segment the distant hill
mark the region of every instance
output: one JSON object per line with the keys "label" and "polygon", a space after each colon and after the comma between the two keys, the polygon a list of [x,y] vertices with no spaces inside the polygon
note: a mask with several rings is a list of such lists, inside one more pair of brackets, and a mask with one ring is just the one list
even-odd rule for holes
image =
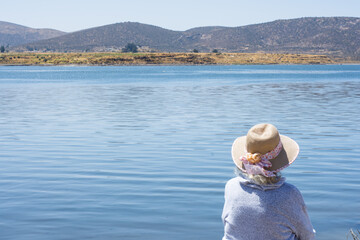
{"label": "distant hill", "polygon": [[191,47],[204,51],[208,51],[215,49],[226,52],[248,52],[285,53],[323,54],[352,59],[360,60],[360,18],[340,17],[328,17],[326,18],[305,18],[285,20],[280,20],[266,23],[230,28],[211,29],[207,32],[202,29],[193,29],[185,32],[186,34],[190,31],[194,45]]}
{"label": "distant hill", "polygon": [[135,43],[138,45],[147,46],[160,51],[179,51],[180,49],[174,43],[182,36],[182,32],[173,31],[150,25],[130,22],[125,22],[92,28],[68,34],[55,38],[36,42],[25,46],[40,50],[61,51],[59,52],[68,51],[104,51],[114,49],[120,49],[128,43]]}
{"label": "distant hill", "polygon": [[16,24],[0,21],[0,46],[15,46],[29,43],[44,39],[47,39],[60,36],[67,33],[56,30],[50,29],[37,29],[31,28]]}
{"label": "distant hill", "polygon": [[344,17],[314,17],[285,20],[279,20],[271,22],[238,27],[202,27],[190,29],[186,31],[174,31],[150,25],[131,22],[119,23],[83,30],[47,40],[43,40],[21,46],[14,50],[36,49],[40,51],[118,51],[128,43],[134,43],[150,50],[166,52],[188,52],[196,49],[202,52],[209,52],[216,49],[222,52],[239,52],[248,53],[252,52],[285,53],[323,54],[356,60],[360,60],[360,18]]}
{"label": "distant hill", "polygon": [[197,44],[210,48],[217,48],[232,52],[257,52],[280,53],[295,53],[318,54],[324,54],[342,57],[348,57],[360,59],[360,18],[335,17],[329,18],[304,18],[288,20],[279,20],[267,23],[252,25],[221,30],[211,33],[211,37],[209,36]]}

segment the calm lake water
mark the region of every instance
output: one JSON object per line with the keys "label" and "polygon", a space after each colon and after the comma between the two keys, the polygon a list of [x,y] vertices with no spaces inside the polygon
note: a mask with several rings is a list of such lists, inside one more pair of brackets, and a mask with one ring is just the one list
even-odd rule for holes
{"label": "calm lake water", "polygon": [[301,152],[294,164],[282,172],[289,182],[297,186],[303,194],[313,224],[317,232],[317,239],[345,239],[350,229],[360,229],[360,65],[336,66],[149,66],[125,67],[0,67],[0,239],[139,239],[174,240],[197,239],[211,240],[221,239],[223,232],[221,218],[224,184],[235,175],[230,153],[232,141],[246,132],[252,125],[262,122],[270,122],[277,126],[280,132],[293,138],[299,143]]}

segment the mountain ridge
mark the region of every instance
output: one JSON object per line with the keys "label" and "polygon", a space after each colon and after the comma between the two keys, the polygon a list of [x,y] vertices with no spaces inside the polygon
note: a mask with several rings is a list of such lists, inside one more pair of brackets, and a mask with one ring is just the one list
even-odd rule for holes
{"label": "mountain ridge", "polygon": [[360,60],[360,18],[352,17],[305,17],[293,19],[282,19],[269,22],[236,27],[210,26],[192,28],[185,31],[175,31],[148,24],[133,22],[116,23],[82,30],[65,34],[61,36],[25,44],[12,48],[15,51],[25,51],[31,49],[39,51],[69,52],[102,51],[120,51],[128,43],[135,43],[148,51],[163,52],[188,52],[196,49],[202,52],[210,52],[216,49],[222,52],[230,52],[249,53],[253,52],[266,53],[282,53],[323,54],[346,59]]}
{"label": "mountain ridge", "polygon": [[44,39],[47,39],[60,36],[67,33],[57,30],[48,28],[37,29],[39,28],[32,28],[28,27],[18,24],[2,21],[0,21],[0,46],[15,46],[28,43],[33,42]]}

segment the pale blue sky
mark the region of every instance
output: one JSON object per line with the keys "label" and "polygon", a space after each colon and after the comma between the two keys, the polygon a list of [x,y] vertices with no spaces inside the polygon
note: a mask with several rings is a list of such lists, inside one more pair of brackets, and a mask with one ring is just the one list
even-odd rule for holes
{"label": "pale blue sky", "polygon": [[241,0],[223,0],[219,1],[207,0],[178,0],[174,1],[168,0],[103,0],[99,1],[91,0],[5,0],[0,3],[1,8],[0,21],[5,21],[36,28],[52,28],[68,32],[125,21],[132,21],[150,24],[173,30],[184,30],[195,27],[204,26],[240,26],[271,21],[279,19],[286,19],[313,16],[341,16],[360,17],[360,0]]}

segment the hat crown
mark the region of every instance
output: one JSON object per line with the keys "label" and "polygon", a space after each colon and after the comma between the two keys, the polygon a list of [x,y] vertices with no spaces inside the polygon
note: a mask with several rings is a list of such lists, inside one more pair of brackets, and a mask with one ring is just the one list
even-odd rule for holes
{"label": "hat crown", "polygon": [[252,127],[248,132],[246,138],[246,148],[247,152],[252,153],[257,153],[266,154],[266,153],[271,151],[279,144],[280,138],[279,132],[275,126],[271,124],[261,123],[263,124],[258,124]]}

